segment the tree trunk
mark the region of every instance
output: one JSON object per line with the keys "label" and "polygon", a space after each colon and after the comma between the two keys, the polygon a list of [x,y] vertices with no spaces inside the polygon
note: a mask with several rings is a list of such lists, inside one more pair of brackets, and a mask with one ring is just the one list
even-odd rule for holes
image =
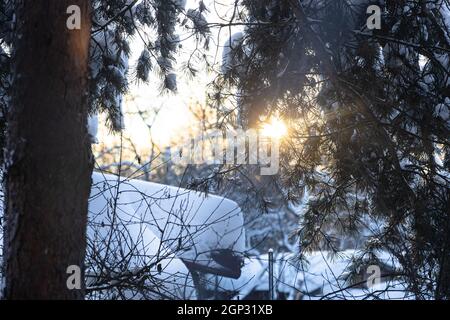
{"label": "tree trunk", "polygon": [[[4,299],[83,299],[85,290],[68,290],[66,282],[70,274],[66,273],[68,266],[76,265],[83,269],[86,241],[87,209],[93,163],[86,125],[88,108],[88,56],[90,37],[90,0],[17,0],[15,9],[16,23],[13,62],[13,92],[8,118],[8,130],[6,158],[7,173],[6,180],[6,217],[4,244],[4,265],[5,276]],[[67,7],[77,4],[81,10],[81,29],[69,30],[66,24],[68,18]]]}

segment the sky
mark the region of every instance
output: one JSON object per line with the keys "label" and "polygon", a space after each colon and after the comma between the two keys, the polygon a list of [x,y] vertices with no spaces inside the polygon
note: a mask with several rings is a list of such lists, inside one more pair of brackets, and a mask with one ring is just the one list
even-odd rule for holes
{"label": "sky", "polygon": [[[153,124],[151,130],[153,141],[162,147],[168,145],[196,125],[195,119],[189,109],[189,103],[205,103],[207,95],[207,84],[212,80],[214,75],[202,71],[193,79],[189,79],[181,72],[177,72],[177,93],[167,93],[161,94],[161,79],[155,72],[151,72],[149,84],[133,82],[132,70],[144,46],[143,42],[139,37],[135,37],[130,43],[131,51],[129,76],[130,80],[130,90],[124,98],[123,111],[126,115],[124,120],[125,126],[124,134],[130,137],[138,149],[145,149],[150,147],[150,134],[147,124]],[[210,59],[219,70],[222,59],[222,45],[226,40],[229,34],[228,30],[222,30],[218,37],[218,29],[212,29],[211,46],[209,53]],[[207,15],[208,22],[218,21],[220,17],[224,18],[234,2],[233,0],[220,0],[213,6],[213,0],[208,0],[204,3],[210,11]],[[99,133],[98,137],[99,141],[108,144],[113,143],[118,139],[103,125],[104,121],[100,121]],[[189,40],[182,43],[183,47],[178,52],[178,62],[185,61],[193,48],[194,42]],[[150,119],[146,124],[136,112],[144,111],[150,114]],[[198,7],[199,0],[187,0],[186,9]],[[183,30],[178,30],[178,34],[182,40],[186,34]],[[156,118],[151,116],[158,113]]]}

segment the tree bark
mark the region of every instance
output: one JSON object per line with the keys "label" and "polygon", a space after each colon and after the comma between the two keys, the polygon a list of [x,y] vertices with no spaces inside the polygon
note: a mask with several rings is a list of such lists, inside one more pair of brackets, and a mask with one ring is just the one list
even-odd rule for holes
{"label": "tree bark", "polygon": [[[76,265],[83,269],[86,244],[87,209],[93,163],[90,143],[86,127],[88,111],[88,65],[90,34],[90,0],[16,0],[16,24],[13,57],[13,89],[8,119],[6,162],[6,202],[4,252],[5,285],[3,295],[7,299],[83,299],[85,290],[68,290],[66,283],[70,274],[66,273],[68,266]],[[81,29],[69,30],[66,25],[69,16],[66,12],[70,5],[78,5],[81,10]]]}

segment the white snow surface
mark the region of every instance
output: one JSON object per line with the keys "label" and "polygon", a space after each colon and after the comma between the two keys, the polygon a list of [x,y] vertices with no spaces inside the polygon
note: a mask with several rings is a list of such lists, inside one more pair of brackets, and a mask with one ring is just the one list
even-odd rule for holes
{"label": "white snow surface", "polygon": [[230,38],[226,40],[223,46],[222,57],[222,63],[221,70],[224,75],[229,69],[233,68],[234,61],[234,57],[233,50],[235,50],[238,46],[242,45],[242,40],[244,36],[245,35],[241,32],[236,32],[238,33],[233,34]]}
{"label": "white snow surface", "polygon": [[[221,249],[229,249],[236,252],[245,252],[245,233],[243,227],[243,218],[241,210],[235,202],[218,196],[203,194],[189,190],[153,183],[137,180],[132,180],[99,173],[93,173],[93,184],[89,206],[89,214],[92,220],[101,223],[103,219],[120,221],[127,225],[126,231],[134,244],[138,244],[138,248],[149,260],[162,245],[165,250],[171,250],[179,258],[208,266],[214,264],[209,255],[212,250]],[[112,217],[115,205],[116,217]]]}
{"label": "white snow surface", "polygon": [[[281,292],[285,294],[287,299],[296,299],[300,296],[305,300],[332,299],[345,299],[349,300],[368,299],[413,299],[412,295],[400,280],[388,280],[369,288],[353,288],[346,281],[348,270],[352,262],[352,258],[358,255],[358,250],[347,250],[333,255],[325,251],[319,251],[305,254],[306,263],[300,262],[295,254],[289,253],[280,253],[274,256],[274,282],[275,292]],[[219,289],[223,291],[235,291],[241,300],[254,290],[259,291],[268,291],[268,254],[259,256],[245,259],[241,277],[237,280],[226,278],[219,278]],[[377,253],[377,257],[385,264],[392,267],[396,266],[395,262],[387,252],[382,251]],[[213,284],[215,280],[209,280]]]}
{"label": "white snow surface", "polygon": [[91,143],[95,144],[98,143],[98,137],[97,139],[98,129],[98,117],[97,115],[93,115],[88,118],[88,122],[87,127],[88,129],[88,133],[91,140]]}

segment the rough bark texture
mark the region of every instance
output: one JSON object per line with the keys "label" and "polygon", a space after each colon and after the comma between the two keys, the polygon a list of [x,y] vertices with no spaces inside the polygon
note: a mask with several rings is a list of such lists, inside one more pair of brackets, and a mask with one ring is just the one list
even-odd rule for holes
{"label": "rough bark texture", "polygon": [[[90,33],[90,0],[17,0],[16,5],[16,24],[14,50],[13,91],[10,111],[8,117],[8,136],[6,158],[7,172],[6,181],[7,199],[6,222],[4,242],[5,257],[4,262],[6,280],[4,290],[4,299],[73,299],[84,298],[83,290],[68,290],[66,285],[67,275],[66,270],[69,265],[83,266],[86,242],[87,207],[91,181],[92,157],[86,126],[88,81],[88,57]],[[66,12],[69,5],[78,5],[81,9],[81,30],[67,30],[66,23],[69,16]]]}

